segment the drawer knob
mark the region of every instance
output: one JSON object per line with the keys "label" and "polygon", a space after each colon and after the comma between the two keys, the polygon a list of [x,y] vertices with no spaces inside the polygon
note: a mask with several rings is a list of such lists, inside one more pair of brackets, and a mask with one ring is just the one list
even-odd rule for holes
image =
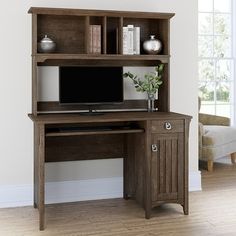
{"label": "drawer knob", "polygon": [[156,144],[152,144],[151,146],[152,150],[152,152],[157,152],[158,150],[158,148]]}
{"label": "drawer knob", "polygon": [[166,130],[171,130],[172,128],[172,126],[170,122],[165,122],[165,125],[164,126]]}

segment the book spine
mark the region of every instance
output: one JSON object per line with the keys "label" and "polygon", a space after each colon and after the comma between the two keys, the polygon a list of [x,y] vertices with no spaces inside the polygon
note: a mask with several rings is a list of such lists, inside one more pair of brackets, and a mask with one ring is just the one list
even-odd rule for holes
{"label": "book spine", "polygon": [[128,54],[128,27],[123,27],[123,53],[124,55]]}
{"label": "book spine", "polygon": [[96,54],[100,54],[101,52],[101,25],[90,25],[89,32],[89,41],[90,39],[89,43],[90,47],[89,48],[89,53]]}
{"label": "book spine", "polygon": [[140,27],[134,27],[134,54],[139,55],[140,55]]}
{"label": "book spine", "polygon": [[131,55],[135,54],[134,53],[134,46],[133,48],[134,43],[133,45],[134,39],[133,40],[134,36],[133,38],[134,32],[134,27],[133,25],[129,25],[127,26],[128,30],[128,47],[127,45],[128,49],[128,53],[126,54]]}
{"label": "book spine", "polygon": [[95,33],[96,29],[95,31],[95,25],[92,25],[92,39],[93,37],[92,46],[92,53],[95,53],[96,49],[96,31]]}
{"label": "book spine", "polygon": [[94,53],[99,54],[101,53],[101,26],[99,25],[94,25],[93,28],[93,42],[94,48],[93,48],[94,50],[93,51]]}
{"label": "book spine", "polygon": [[97,28],[97,53],[101,54],[101,42],[102,44],[101,39],[101,25],[98,25]]}
{"label": "book spine", "polygon": [[91,24],[89,27],[89,52],[90,54],[93,53],[93,27]]}

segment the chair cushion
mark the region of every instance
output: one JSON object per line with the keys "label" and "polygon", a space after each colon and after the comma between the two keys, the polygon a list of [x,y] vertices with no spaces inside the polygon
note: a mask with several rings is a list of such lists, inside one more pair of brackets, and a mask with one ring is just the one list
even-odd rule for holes
{"label": "chair cushion", "polygon": [[219,146],[224,145],[228,143],[235,142],[236,140],[236,127],[224,126],[206,125],[204,126],[203,139],[203,146]]}

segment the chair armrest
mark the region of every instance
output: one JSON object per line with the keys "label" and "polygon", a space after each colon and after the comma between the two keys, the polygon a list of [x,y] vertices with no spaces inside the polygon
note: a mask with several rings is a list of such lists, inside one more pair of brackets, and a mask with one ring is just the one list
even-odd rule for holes
{"label": "chair armrest", "polygon": [[199,113],[199,122],[200,122],[204,125],[215,125],[230,126],[230,118],[226,117],[219,116],[207,114]]}

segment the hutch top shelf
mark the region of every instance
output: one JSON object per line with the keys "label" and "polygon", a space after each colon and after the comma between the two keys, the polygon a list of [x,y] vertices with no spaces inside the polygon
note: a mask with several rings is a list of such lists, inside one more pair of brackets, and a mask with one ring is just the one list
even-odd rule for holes
{"label": "hutch top shelf", "polygon": [[[32,48],[32,53],[38,65],[43,65],[86,64],[86,59],[92,66],[95,62],[91,60],[100,60],[102,65],[108,65],[113,63],[109,61],[117,60],[118,66],[122,65],[133,66],[154,66],[158,62],[169,63],[169,19],[175,15],[172,13],[158,13],[148,12],[97,10],[74,9],[52,8],[43,8],[33,7],[28,11],[33,15]],[[157,35],[155,36],[163,42],[163,49],[159,55],[146,55],[141,46],[140,55],[123,55],[123,26],[132,25],[135,27],[140,27],[140,45],[152,35]],[[91,39],[90,25],[99,25],[101,28],[101,53],[98,55],[91,53]],[[52,54],[46,54],[38,52],[37,44],[46,34],[55,41],[57,46],[56,51]]]}
{"label": "hutch top shelf", "polygon": [[121,11],[105,10],[101,10],[81,9],[75,9],[61,8],[57,8],[31,7],[28,12],[29,13],[36,14],[57,15],[61,15],[88,16],[98,16],[119,17],[124,17],[143,18],[164,19],[169,19],[171,18],[176,14],[172,13],[167,13],[147,12],[127,11]]}

